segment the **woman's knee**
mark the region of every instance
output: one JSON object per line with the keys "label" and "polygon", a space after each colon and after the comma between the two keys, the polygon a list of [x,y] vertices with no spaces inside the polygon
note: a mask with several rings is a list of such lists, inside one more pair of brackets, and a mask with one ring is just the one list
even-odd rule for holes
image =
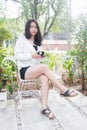
{"label": "woman's knee", "polygon": [[42,84],[43,83],[48,83],[48,79],[45,75],[41,75],[39,78]]}
{"label": "woman's knee", "polygon": [[41,68],[44,72],[49,71],[49,69],[46,65],[42,64],[41,63]]}

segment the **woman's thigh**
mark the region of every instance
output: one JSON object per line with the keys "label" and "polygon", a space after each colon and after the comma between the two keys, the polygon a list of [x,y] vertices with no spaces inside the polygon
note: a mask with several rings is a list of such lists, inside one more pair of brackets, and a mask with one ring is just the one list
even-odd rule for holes
{"label": "woman's thigh", "polygon": [[48,84],[48,80],[49,81],[47,77],[43,74],[38,77],[41,83],[44,84]]}
{"label": "woman's thigh", "polygon": [[45,70],[47,69],[46,65],[42,64],[38,65],[32,66],[27,69],[25,73],[25,79],[28,80],[37,78],[41,75],[42,75]]}

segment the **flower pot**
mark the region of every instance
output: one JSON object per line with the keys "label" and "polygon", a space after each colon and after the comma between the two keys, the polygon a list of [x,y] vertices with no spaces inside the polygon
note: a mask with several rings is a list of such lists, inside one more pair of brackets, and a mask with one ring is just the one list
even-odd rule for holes
{"label": "flower pot", "polygon": [[0,109],[5,108],[6,108],[7,104],[7,93],[6,89],[2,89],[0,93]]}

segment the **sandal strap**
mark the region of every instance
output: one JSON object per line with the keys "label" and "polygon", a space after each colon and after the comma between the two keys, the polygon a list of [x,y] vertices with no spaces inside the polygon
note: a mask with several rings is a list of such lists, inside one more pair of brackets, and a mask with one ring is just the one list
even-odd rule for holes
{"label": "sandal strap", "polygon": [[49,116],[49,115],[51,112],[49,108],[45,108],[47,109],[44,109],[40,112],[43,114]]}
{"label": "sandal strap", "polygon": [[73,90],[70,91],[69,89],[67,90],[66,90],[64,94],[61,94],[66,97],[69,96],[70,96],[71,93],[75,91]]}
{"label": "sandal strap", "polygon": [[69,95],[70,90],[69,89],[65,91],[64,94],[61,94],[66,97],[66,96],[70,96]]}
{"label": "sandal strap", "polygon": [[76,92],[73,90],[68,92],[70,93],[68,95],[70,96],[71,93]]}

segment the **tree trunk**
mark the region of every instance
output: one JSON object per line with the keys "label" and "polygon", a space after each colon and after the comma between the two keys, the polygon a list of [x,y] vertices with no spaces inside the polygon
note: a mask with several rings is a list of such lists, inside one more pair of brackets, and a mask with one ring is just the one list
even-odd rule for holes
{"label": "tree trunk", "polygon": [[67,22],[67,31],[68,39],[67,43],[68,41],[68,45],[69,49],[68,47],[69,51],[71,48],[71,31],[70,33],[71,25],[71,0],[67,0],[66,3],[66,10]]}
{"label": "tree trunk", "polygon": [[86,89],[85,88],[85,81],[84,68],[84,60],[82,60],[82,90]]}
{"label": "tree trunk", "polygon": [[1,40],[0,42],[0,47],[4,46],[3,45],[3,42]]}

